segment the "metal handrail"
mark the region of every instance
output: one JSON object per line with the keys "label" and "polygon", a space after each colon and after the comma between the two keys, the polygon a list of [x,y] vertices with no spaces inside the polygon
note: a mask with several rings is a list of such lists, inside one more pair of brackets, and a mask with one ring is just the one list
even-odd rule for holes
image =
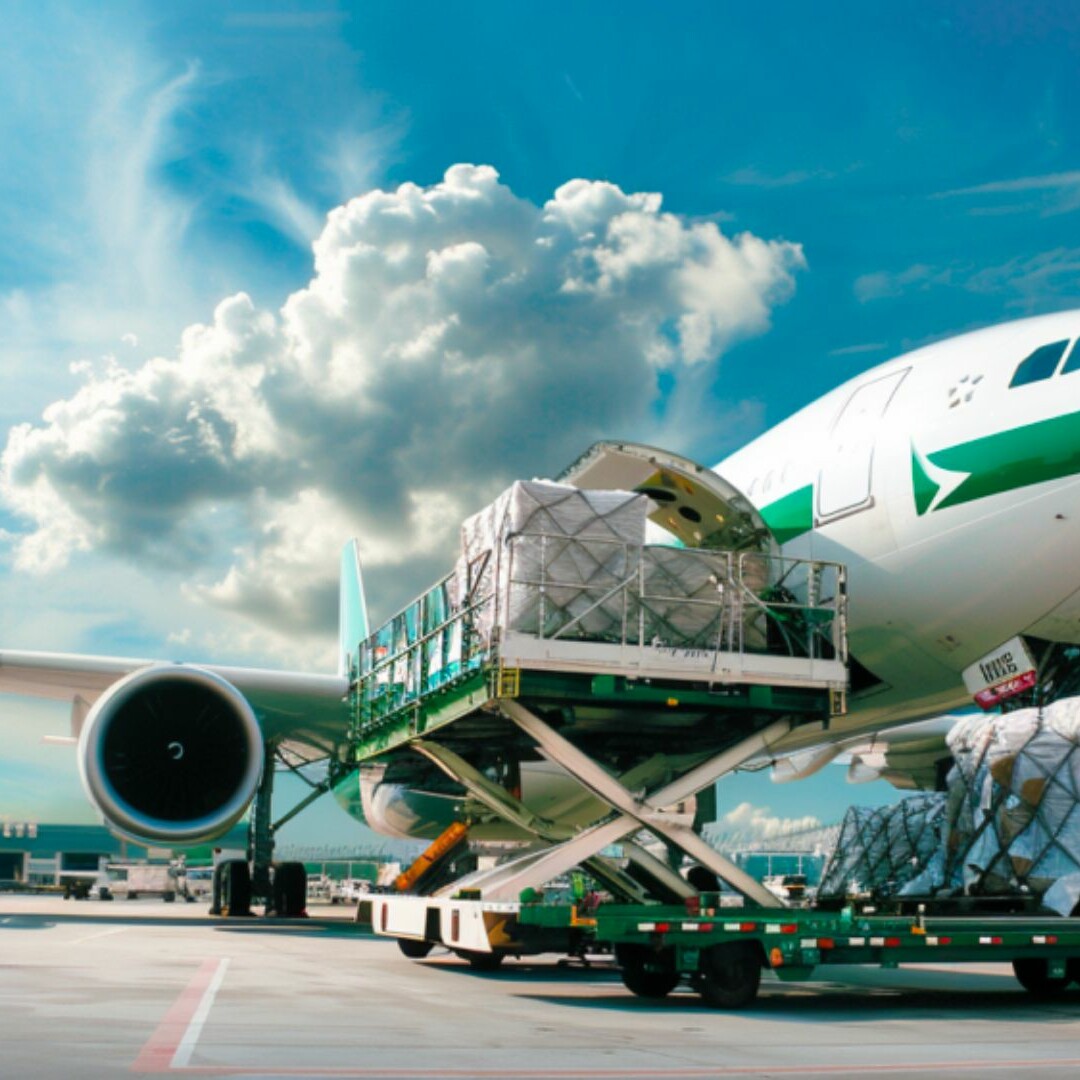
{"label": "metal handrail", "polygon": [[[578,538],[541,533],[522,533],[511,536],[493,552],[475,581],[462,584],[460,595],[470,588],[469,603],[424,630],[429,604],[453,604],[452,573],[402,609],[360,644],[354,657],[356,714],[361,725],[415,704],[426,694],[498,660],[499,633],[508,629],[549,640],[566,640],[571,633],[640,650],[652,645],[700,648],[718,653],[782,653],[814,659],[846,658],[846,595],[844,569],[840,564],[763,555],[643,546],[603,537]],[[556,560],[576,550],[592,559],[603,580],[572,580],[559,574]],[[678,592],[677,567],[684,559],[699,570],[695,596]],[[555,590],[571,590],[587,604],[574,612],[550,599]],[[601,610],[611,618],[611,630],[589,634],[585,621]],[[671,623],[671,615],[697,609],[702,618],[688,629]],[[702,566],[716,590],[715,595],[700,596]],[[514,606],[527,614],[527,628],[509,625]],[[747,629],[760,620],[756,641],[748,641]],[[822,582],[834,584],[831,597],[822,598]],[[664,576],[669,583],[660,591],[654,578]],[[439,649],[438,666],[431,665],[433,648]],[[615,581],[605,567],[619,567]]]}

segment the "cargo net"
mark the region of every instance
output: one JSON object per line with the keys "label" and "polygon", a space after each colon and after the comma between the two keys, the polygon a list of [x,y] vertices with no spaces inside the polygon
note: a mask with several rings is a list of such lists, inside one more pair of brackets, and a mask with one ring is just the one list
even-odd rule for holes
{"label": "cargo net", "polygon": [[[1063,914],[1070,914],[1080,897],[1080,699],[1068,698],[1038,709],[1026,709],[999,716],[971,716],[957,722],[947,739],[954,761],[944,794],[913,797],[877,812],[854,809],[850,833],[846,825],[825,876],[831,896],[850,894],[857,883],[876,896],[987,895],[1031,895]],[[896,824],[857,829],[858,815],[876,814]],[[899,842],[896,854],[888,857],[881,853],[881,840],[891,828]],[[900,866],[904,859],[911,859],[910,871]],[[907,838],[918,835],[917,845]]]}
{"label": "cargo net", "polygon": [[869,893],[882,899],[896,895],[928,865],[941,846],[942,827],[946,810],[946,796],[941,792],[910,797],[890,806],[876,808],[852,807],[846,812],[835,848],[825,868],[818,892],[820,898],[839,898]]}
{"label": "cargo net", "polygon": [[1059,880],[1080,872],[1080,699],[1072,698],[1053,703],[1042,710],[1026,709],[999,716],[966,718],[958,722],[947,738],[956,763],[948,776],[949,811],[943,886],[978,894],[1028,892],[1042,896]]}

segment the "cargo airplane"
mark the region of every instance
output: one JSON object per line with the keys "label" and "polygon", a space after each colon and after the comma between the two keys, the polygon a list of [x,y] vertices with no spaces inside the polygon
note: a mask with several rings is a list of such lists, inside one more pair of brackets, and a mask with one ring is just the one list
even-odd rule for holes
{"label": "cargo airplane", "polygon": [[[791,731],[767,756],[780,778],[807,775],[845,746],[878,745],[882,773],[895,781],[932,785],[935,760],[945,756],[940,725],[911,729],[906,766],[887,767],[888,748],[871,741],[873,734],[970,704],[979,673],[1015,672],[1059,696],[1073,691],[1080,619],[1080,310],[1017,321],[929,345],[868,370],[809,405],[716,466],[715,472],[746,499],[783,554],[838,561],[848,568],[851,683],[846,715]],[[341,584],[341,664],[334,674],[296,673],[103,657],[0,650],[0,692],[69,700],[84,787],[107,822],[126,834],[159,843],[190,843],[221,834],[246,812],[274,755],[290,764],[339,758],[346,736],[349,659],[368,632],[357,545],[345,548]],[[698,499],[702,470],[688,469],[681,484],[639,486],[657,506],[652,516],[687,546],[719,546]],[[431,793],[382,782],[376,770],[347,802],[376,829],[397,836],[431,814],[401,812]],[[550,799],[551,769],[544,763],[521,771],[522,799]],[[456,812],[460,795],[442,800],[447,816]],[[574,481],[588,488],[589,466]]]}

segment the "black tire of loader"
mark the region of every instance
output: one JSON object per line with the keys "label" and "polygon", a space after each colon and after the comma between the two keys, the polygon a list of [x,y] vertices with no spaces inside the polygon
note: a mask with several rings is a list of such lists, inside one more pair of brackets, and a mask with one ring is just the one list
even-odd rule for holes
{"label": "black tire of loader", "polygon": [[455,950],[457,956],[467,962],[472,970],[480,972],[494,972],[500,968],[506,956],[506,953],[497,951],[485,952],[466,950]]}
{"label": "black tire of loader", "polygon": [[732,942],[711,947],[703,953],[699,972],[696,978],[696,985],[706,1003],[714,1008],[735,1009],[749,1005],[757,997],[762,971],[762,958],[759,946],[749,942]]}
{"label": "black tire of loader", "polygon": [[620,966],[624,986],[637,996],[653,1000],[665,998],[674,990],[680,980],[680,974],[676,968],[674,950],[669,948],[657,951],[642,945],[616,945],[616,961]]}
{"label": "black tire of loader", "polygon": [[[1045,958],[1016,958],[1012,963],[1015,976],[1022,986],[1034,997],[1041,1000],[1052,999],[1061,995],[1069,986],[1072,979],[1069,974],[1059,977],[1051,977],[1048,973],[1048,962]],[[1072,965],[1076,961],[1070,961]]]}
{"label": "black tire of loader", "polygon": [[434,943],[423,939],[397,938],[397,943],[400,950],[405,957],[418,960],[427,957],[434,947]]}

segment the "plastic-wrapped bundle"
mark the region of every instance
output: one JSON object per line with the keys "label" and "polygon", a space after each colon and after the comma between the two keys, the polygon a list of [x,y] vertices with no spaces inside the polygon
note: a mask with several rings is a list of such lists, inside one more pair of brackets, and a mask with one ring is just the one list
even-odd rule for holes
{"label": "plastic-wrapped bundle", "polygon": [[590,491],[544,481],[517,481],[487,507],[462,523],[462,556],[456,571],[459,604],[473,603],[495,595],[500,607],[488,602],[477,611],[476,628],[485,639],[495,624],[525,633],[549,635],[573,622],[573,636],[619,640],[625,604],[621,593],[604,600],[607,593],[624,581],[644,542],[646,517],[650,504],[647,496],[625,491]]}
{"label": "plastic-wrapped bundle", "polygon": [[[958,720],[947,740],[955,762],[947,778],[947,793],[936,795],[940,808],[926,824],[934,826],[937,849],[898,838],[899,848],[887,857],[882,852],[886,830],[871,811],[855,809],[850,830],[847,820],[825,880],[830,895],[841,895],[856,880],[876,891],[895,876],[904,858],[915,860],[899,891],[908,896],[967,894],[992,895],[1027,894],[1042,898],[1045,904],[1068,915],[1080,896],[1080,699],[1071,698],[1044,707],[991,716],[977,715]],[[888,809],[906,815],[900,808],[919,799],[908,799]]]}
{"label": "plastic-wrapped bundle", "polygon": [[530,635],[688,648],[765,651],[768,645],[767,613],[762,601],[778,560],[763,556],[644,544],[647,515],[654,505],[645,494],[613,490],[586,490],[545,481],[519,481],[461,526],[462,554],[455,568],[451,601],[454,609],[473,608],[472,630],[484,644],[495,626]]}
{"label": "plastic-wrapped bundle", "polygon": [[848,809],[842,824],[837,844],[824,871],[819,891],[821,897],[842,897],[857,892],[867,892],[882,897],[895,895],[917,876],[941,849],[942,827],[945,819],[946,797],[944,793],[930,793],[910,797],[889,806],[876,808],[852,807]]}
{"label": "plastic-wrapped bundle", "polygon": [[730,558],[727,554],[685,550],[673,547],[651,546],[643,549],[644,585],[642,593],[642,639],[646,643],[656,640],[672,645],[701,648],[716,647],[722,632],[730,628],[724,626],[723,590],[730,587]]}
{"label": "plastic-wrapped bundle", "polygon": [[1058,700],[1041,711],[1029,708],[1000,716],[975,716],[960,721],[947,738],[956,763],[948,778],[950,796],[944,885],[970,892],[997,894],[1024,890],[1041,896],[1055,881],[1080,871],[1080,698]]}

